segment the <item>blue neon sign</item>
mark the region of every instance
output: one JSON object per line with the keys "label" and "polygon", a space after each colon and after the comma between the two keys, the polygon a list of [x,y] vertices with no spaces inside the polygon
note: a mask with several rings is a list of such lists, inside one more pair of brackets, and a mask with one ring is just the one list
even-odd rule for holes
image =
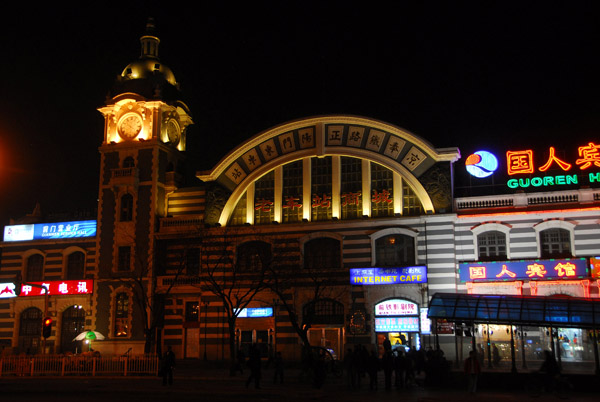
{"label": "blue neon sign", "polygon": [[427,283],[427,270],[426,266],[412,266],[410,267],[386,268],[364,268],[350,269],[350,281],[351,285],[376,285],[399,284],[404,284]]}
{"label": "blue neon sign", "polygon": [[85,221],[77,221],[63,222],[6,226],[4,230],[4,241],[20,241],[43,240],[51,240],[77,238],[92,237],[96,235],[97,224],[95,220],[89,220]]}

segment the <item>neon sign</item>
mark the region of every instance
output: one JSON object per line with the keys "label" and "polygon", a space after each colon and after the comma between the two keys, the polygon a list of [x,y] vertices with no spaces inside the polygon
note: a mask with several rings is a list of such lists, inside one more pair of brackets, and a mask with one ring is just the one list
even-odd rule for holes
{"label": "neon sign", "polygon": [[398,316],[415,315],[419,314],[418,308],[417,304],[406,300],[398,299],[392,299],[376,304],[375,309],[375,316]]}
{"label": "neon sign", "polygon": [[[48,294],[51,295],[70,295],[93,294],[93,280],[66,280],[64,281],[31,282],[31,284],[43,286],[49,289]],[[31,286],[27,284],[21,284],[21,290],[20,297],[27,296],[41,296],[45,295],[45,289],[35,286]]]}
{"label": "neon sign", "polygon": [[491,175],[497,170],[498,166],[498,161],[496,157],[491,153],[487,151],[478,151],[467,157],[465,164],[468,173],[478,178],[483,178],[487,177]]}
{"label": "neon sign", "polygon": [[550,279],[572,279],[586,277],[588,274],[588,267],[586,258],[578,258],[580,259],[544,260],[531,260],[496,262],[486,262],[464,263],[459,263],[459,276],[461,282],[482,281],[501,281],[527,279],[531,280]]}
{"label": "neon sign", "polygon": [[0,283],[0,298],[9,298],[16,297],[15,290],[15,284],[13,283]]}
{"label": "neon sign", "polygon": [[427,270],[426,266],[411,266],[413,267],[391,268],[364,268],[350,269],[350,281],[351,285],[377,285],[398,284],[427,283]]}
{"label": "neon sign", "polygon": [[92,220],[86,221],[77,221],[50,223],[6,226],[4,232],[4,241],[20,241],[43,240],[53,240],[74,238],[87,237],[91,237],[96,235],[96,221]]}
{"label": "neon sign", "polygon": [[419,332],[419,317],[387,317],[385,318],[375,318],[375,332]]}
{"label": "neon sign", "polygon": [[246,308],[242,309],[238,315],[238,318],[252,318],[269,317],[273,316],[273,308],[271,307],[267,307],[263,308]]}

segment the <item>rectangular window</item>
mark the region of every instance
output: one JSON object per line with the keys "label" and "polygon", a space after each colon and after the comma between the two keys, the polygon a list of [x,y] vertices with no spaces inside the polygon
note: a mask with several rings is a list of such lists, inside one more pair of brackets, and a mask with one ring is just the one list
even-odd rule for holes
{"label": "rectangular window", "polygon": [[324,158],[311,158],[311,165],[311,221],[330,220],[332,216],[332,207],[331,203],[332,193],[332,157],[326,157]]}
{"label": "rectangular window", "polygon": [[340,194],[342,219],[354,219],[362,217],[362,162],[359,158],[341,157],[341,196]]}
{"label": "rectangular window", "polygon": [[282,211],[282,222],[298,222],[302,221],[303,199],[302,201],[303,189],[303,163],[302,160],[290,163],[283,166]]}
{"label": "rectangular window", "polygon": [[198,322],[199,312],[199,304],[196,300],[196,302],[186,302],[185,313],[185,321],[188,322]]}
{"label": "rectangular window", "polygon": [[186,274],[189,276],[195,276],[199,275],[200,271],[200,248],[192,248],[187,251],[186,260]]}
{"label": "rectangular window", "polygon": [[259,179],[255,183],[255,199],[254,203],[255,209],[254,214],[255,224],[269,224],[273,222],[274,218],[274,171],[271,171]]}
{"label": "rectangular window", "polygon": [[131,246],[120,246],[118,249],[118,253],[117,270],[120,272],[126,272],[131,270]]}
{"label": "rectangular window", "polygon": [[393,172],[390,170],[376,163],[371,163],[371,201],[372,217],[376,217],[393,216],[394,205],[393,204]]}

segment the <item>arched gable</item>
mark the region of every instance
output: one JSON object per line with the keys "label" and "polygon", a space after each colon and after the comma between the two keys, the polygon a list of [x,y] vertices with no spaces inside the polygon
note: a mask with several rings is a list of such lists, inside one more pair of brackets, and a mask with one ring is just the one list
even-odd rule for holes
{"label": "arched gable", "polygon": [[418,178],[438,162],[453,162],[459,158],[458,149],[447,149],[437,150],[430,144],[419,137],[403,129],[375,120],[352,116],[325,116],[304,119],[283,124],[259,134],[241,145],[220,161],[213,169],[198,176],[202,181],[216,181],[233,192],[226,203],[219,220],[220,225],[226,225],[236,204],[257,179],[278,167],[291,162],[313,157],[336,156],[348,156],[382,165],[401,177],[414,191],[422,204],[425,213],[435,213],[435,208],[431,196]]}

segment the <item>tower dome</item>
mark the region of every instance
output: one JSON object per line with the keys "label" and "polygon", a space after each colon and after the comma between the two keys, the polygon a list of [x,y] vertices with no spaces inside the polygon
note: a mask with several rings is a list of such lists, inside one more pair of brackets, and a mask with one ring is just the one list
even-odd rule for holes
{"label": "tower dome", "polygon": [[117,79],[110,94],[110,98],[125,92],[132,92],[143,96],[148,99],[175,100],[179,98],[179,86],[171,69],[167,66],[160,62],[158,55],[158,48],[161,40],[155,35],[155,27],[153,18],[149,18],[146,27],[146,33],[140,37],[141,49],[141,54],[139,58],[127,65]]}

